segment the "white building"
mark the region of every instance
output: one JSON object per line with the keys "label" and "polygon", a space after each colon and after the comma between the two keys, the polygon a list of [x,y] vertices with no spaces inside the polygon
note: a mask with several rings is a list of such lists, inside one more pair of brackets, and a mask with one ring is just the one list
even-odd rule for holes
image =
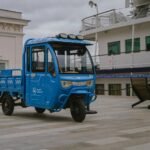
{"label": "white building", "polygon": [[[98,49],[96,62],[99,66],[99,69],[97,69],[97,93],[101,94],[110,95],[115,95],[132,96],[133,94],[132,89],[130,89],[130,77],[139,76],[145,75],[145,76],[150,74],[150,0],[134,0],[134,8],[129,16],[124,15],[120,10],[111,10],[95,15],[86,18],[82,20],[82,27],[81,34],[87,39],[94,40],[97,32],[98,42],[99,47]],[[123,91],[119,89],[127,89]]]}
{"label": "white building", "polygon": [[29,21],[30,20],[26,20],[22,19],[22,13],[20,12],[11,11],[7,10],[0,9],[0,69],[11,68],[20,68],[22,64],[22,54],[23,36],[23,27],[27,25]]}

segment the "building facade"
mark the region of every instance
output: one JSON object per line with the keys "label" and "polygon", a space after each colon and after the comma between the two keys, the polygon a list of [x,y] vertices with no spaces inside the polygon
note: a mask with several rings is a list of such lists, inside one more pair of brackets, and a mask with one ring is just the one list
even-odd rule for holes
{"label": "building facade", "polygon": [[129,17],[122,12],[115,10],[111,10],[92,16],[86,18],[82,20],[82,28],[81,33],[86,39],[95,40],[96,33],[99,40],[97,40],[99,48],[98,48],[96,60],[96,65],[98,66],[97,71],[97,86],[96,90],[97,94],[106,95],[114,95],[133,96],[134,94],[131,87],[130,78],[133,77],[139,77],[144,76],[148,77],[150,74],[150,2],[138,5],[132,13],[134,13]]}
{"label": "building facade", "polygon": [[22,19],[22,13],[13,11],[0,9],[0,69],[20,68],[22,64],[22,56],[23,38],[23,28],[28,24],[29,20]]}

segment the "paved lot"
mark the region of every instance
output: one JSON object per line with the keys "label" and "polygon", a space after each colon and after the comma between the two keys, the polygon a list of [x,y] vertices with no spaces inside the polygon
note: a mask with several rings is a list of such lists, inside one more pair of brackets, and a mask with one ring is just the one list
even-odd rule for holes
{"label": "paved lot", "polygon": [[131,109],[131,104],[138,100],[137,99],[114,97],[98,97],[97,101],[91,106],[99,112],[99,113],[95,115],[87,116],[86,120],[82,123],[76,123],[72,121],[69,110],[58,113],[51,114],[47,111],[44,115],[37,115],[33,108],[28,108],[24,109],[20,108],[16,108],[13,116],[9,117],[3,115],[0,110],[0,150],[150,150],[150,110],[146,109],[148,102],[145,103],[137,107],[138,108]]}

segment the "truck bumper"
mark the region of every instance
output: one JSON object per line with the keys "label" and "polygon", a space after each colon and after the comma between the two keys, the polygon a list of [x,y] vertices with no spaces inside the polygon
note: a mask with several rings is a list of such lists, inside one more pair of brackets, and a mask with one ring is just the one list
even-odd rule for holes
{"label": "truck bumper", "polygon": [[[95,101],[97,97],[94,93],[92,93],[87,90],[77,89],[73,89],[73,91],[72,89],[68,95],[66,94],[62,94],[59,96],[57,106],[59,105],[60,110],[59,111],[64,108],[65,108],[66,105],[71,95],[81,95],[85,96],[85,103],[88,107],[90,104],[90,103]],[[88,108],[87,110],[87,114],[94,114],[94,112],[89,112]]]}

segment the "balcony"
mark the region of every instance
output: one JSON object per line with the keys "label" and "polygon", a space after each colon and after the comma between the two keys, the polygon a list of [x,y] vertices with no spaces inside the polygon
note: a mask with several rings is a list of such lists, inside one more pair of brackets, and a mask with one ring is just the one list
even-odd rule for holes
{"label": "balcony", "polygon": [[99,28],[107,27],[112,25],[115,24],[122,22],[126,22],[129,18],[130,17],[126,17],[124,14],[124,11],[122,11],[122,12],[115,9],[114,9],[100,13],[99,14],[87,17],[82,20],[82,27],[81,32],[88,31],[86,30],[96,29],[96,27]]}

